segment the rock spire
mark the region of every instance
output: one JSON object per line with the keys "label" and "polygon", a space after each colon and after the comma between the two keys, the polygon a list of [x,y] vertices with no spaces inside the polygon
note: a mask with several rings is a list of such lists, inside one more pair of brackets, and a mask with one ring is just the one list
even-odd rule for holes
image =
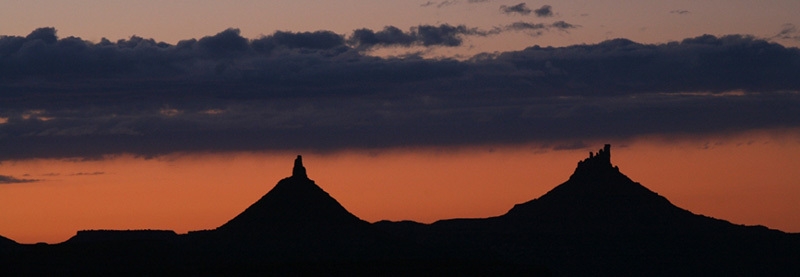
{"label": "rock spire", "polygon": [[578,163],[579,167],[584,166],[590,167],[603,166],[611,166],[611,157],[610,150],[611,144],[605,144],[603,149],[598,150],[596,153],[590,152],[588,158],[583,160]]}
{"label": "rock spire", "polygon": [[302,156],[300,155],[299,154],[295,160],[292,175],[293,176],[291,177],[308,179],[306,172],[306,170],[302,163]]}
{"label": "rock spire", "polygon": [[[321,233],[340,231],[344,228],[361,228],[369,223],[360,219],[348,211],[337,201],[321,188],[312,180],[307,177],[306,170],[302,163],[302,158],[299,154],[295,160],[292,176],[282,179],[267,193],[241,213],[217,229],[223,232],[232,232],[247,236],[252,240],[264,242],[285,239],[279,236],[290,236],[296,238],[299,233],[305,232],[306,238],[316,240],[321,239]],[[276,233],[281,235],[276,237]]]}
{"label": "rock spire", "polygon": [[610,144],[605,144],[603,149],[601,149],[596,152],[590,152],[589,157],[579,162],[575,171],[570,178],[578,178],[591,179],[596,178],[601,175],[619,173],[619,168],[612,165],[611,161]]}

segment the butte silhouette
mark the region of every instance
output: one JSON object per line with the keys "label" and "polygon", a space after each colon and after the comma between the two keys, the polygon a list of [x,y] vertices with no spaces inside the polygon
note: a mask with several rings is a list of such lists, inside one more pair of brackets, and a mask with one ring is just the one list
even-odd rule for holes
{"label": "butte silhouette", "polygon": [[272,232],[278,229],[284,229],[289,232],[295,232],[299,230],[308,228],[312,231],[318,231],[322,228],[334,228],[348,226],[367,226],[367,222],[360,219],[348,211],[339,203],[312,180],[308,178],[301,156],[297,156],[291,176],[279,181],[276,186],[260,199],[249,207],[243,212],[216,230],[220,232],[238,233],[242,234]]}
{"label": "butte silhouette", "polygon": [[100,274],[177,275],[267,274],[276,275],[435,275],[602,276],[636,275],[657,276],[696,275],[795,276],[800,272],[800,234],[786,233],[761,226],[743,226],[696,214],[673,205],[664,197],[631,180],[611,163],[611,146],[606,146],[579,162],[574,172],[566,181],[540,197],[514,206],[505,214],[488,218],[443,220],[430,224],[382,221],[370,224],[352,214],[308,177],[300,156],[295,160],[292,175],[278,182],[270,191],[240,214],[214,230],[196,231],[181,235],[169,231],[149,230],[127,231],[82,231],[66,242],[54,245],[21,245],[0,236],[0,275]]}

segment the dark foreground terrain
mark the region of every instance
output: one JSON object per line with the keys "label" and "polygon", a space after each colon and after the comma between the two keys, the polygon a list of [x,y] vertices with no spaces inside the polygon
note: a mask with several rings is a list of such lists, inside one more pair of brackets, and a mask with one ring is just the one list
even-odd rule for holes
{"label": "dark foreground terrain", "polygon": [[259,275],[382,275],[386,276],[455,274],[470,276],[626,276],[800,276],[800,234],[790,234],[760,226],[744,226],[692,213],[671,204],[667,199],[631,180],[610,163],[610,145],[580,162],[572,176],[565,182],[539,198],[515,206],[506,214],[494,218],[442,220],[431,224],[382,221],[370,224],[353,215],[307,177],[300,156],[295,162],[292,176],[282,180],[269,192],[239,215],[215,230],[198,231],[180,235],[171,231],[151,230],[120,231],[114,230],[81,231],[68,241],[53,245],[21,245],[0,236],[0,275]]}

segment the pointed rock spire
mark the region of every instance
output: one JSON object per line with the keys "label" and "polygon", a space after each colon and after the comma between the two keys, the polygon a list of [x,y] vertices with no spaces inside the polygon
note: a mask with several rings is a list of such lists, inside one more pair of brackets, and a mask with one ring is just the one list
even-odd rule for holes
{"label": "pointed rock spire", "polygon": [[302,163],[302,156],[298,155],[296,159],[295,159],[292,177],[308,179],[306,172],[306,170]]}
{"label": "pointed rock spire", "polygon": [[263,234],[280,232],[284,234],[297,232],[301,228],[310,228],[314,233],[327,231],[331,226],[362,226],[369,223],[360,219],[348,211],[337,201],[321,188],[312,180],[307,177],[306,170],[302,163],[302,158],[299,154],[295,160],[292,176],[282,179],[267,193],[237,216],[218,228],[223,232],[239,232],[265,238]]}

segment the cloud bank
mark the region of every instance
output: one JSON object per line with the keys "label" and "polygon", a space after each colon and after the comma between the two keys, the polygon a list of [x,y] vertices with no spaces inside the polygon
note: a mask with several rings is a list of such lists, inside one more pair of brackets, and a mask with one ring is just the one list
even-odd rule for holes
{"label": "cloud bank", "polygon": [[641,44],[621,38],[596,44],[564,47],[531,47],[518,51],[477,55],[468,60],[428,59],[416,56],[385,58],[366,55],[362,47],[378,45],[453,45],[453,34],[471,33],[471,28],[443,25],[404,31],[389,27],[379,31],[356,31],[350,38],[330,32],[280,32],[254,39],[243,38],[235,28],[210,36],[169,44],[139,37],[116,41],[88,42],[76,37],[58,38],[53,28],[37,29],[26,37],[0,36],[0,160],[39,158],[94,158],[124,153],[149,157],[178,152],[268,151],[293,150],[328,151],[398,147],[426,147],[499,144],[572,142],[583,140],[627,139],[645,135],[698,135],[737,132],[759,129],[800,127],[800,50],[759,39],[737,35],[718,37],[707,35],[664,44]]}

